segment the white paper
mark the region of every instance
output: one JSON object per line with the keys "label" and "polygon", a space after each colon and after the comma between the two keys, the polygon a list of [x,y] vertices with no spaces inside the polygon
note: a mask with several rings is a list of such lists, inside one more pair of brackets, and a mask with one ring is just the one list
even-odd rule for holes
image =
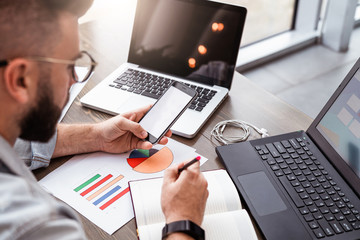
{"label": "white paper", "polygon": [[[47,191],[68,204],[99,227],[111,235],[114,232],[133,218],[134,214],[129,192],[128,192],[103,210],[99,208],[124,190],[128,188],[128,181],[135,180],[158,177],[163,177],[164,170],[154,173],[143,173],[135,171],[127,162],[130,152],[122,154],[110,154],[98,152],[94,153],[76,156],[71,159],[48,175],[39,182]],[[169,148],[174,156],[171,165],[176,165],[180,163],[194,158],[198,155],[195,149],[175,141],[170,138],[167,146],[157,145],[153,147],[159,150],[165,147]],[[86,199],[119,175],[125,177],[90,201]],[[84,196],[79,195],[84,191],[110,174],[113,176],[108,180]],[[98,174],[102,175],[93,182],[76,193],[74,189]],[[117,186],[121,189],[116,191],[95,207],[94,203]],[[200,164],[206,163],[207,159],[201,156]]]}

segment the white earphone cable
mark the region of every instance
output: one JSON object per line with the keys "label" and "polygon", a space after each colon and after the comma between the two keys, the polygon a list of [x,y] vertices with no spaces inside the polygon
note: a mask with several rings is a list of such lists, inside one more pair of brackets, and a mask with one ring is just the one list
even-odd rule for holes
{"label": "white earphone cable", "polygon": [[[239,120],[224,120],[226,121],[222,121],[215,125],[215,126],[211,132],[211,136],[221,143],[226,145],[229,144],[238,142],[245,141],[247,140],[251,133],[249,128],[253,128],[256,132],[260,134],[262,138],[265,137],[269,136],[267,130],[263,128],[260,129],[252,124]],[[243,130],[243,135],[237,136],[224,136],[224,131],[227,126],[230,126],[239,128]]]}

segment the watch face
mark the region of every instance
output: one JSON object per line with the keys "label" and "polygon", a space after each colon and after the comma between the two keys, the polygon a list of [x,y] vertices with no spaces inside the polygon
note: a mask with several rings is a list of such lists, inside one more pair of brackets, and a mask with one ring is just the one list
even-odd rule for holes
{"label": "watch face", "polygon": [[205,238],[205,233],[203,229],[199,226],[193,222],[189,220],[182,220],[180,221],[172,222],[165,225],[165,226],[162,231],[162,239],[164,239],[169,235],[176,232],[180,232],[186,234],[190,236],[196,240],[204,240]]}

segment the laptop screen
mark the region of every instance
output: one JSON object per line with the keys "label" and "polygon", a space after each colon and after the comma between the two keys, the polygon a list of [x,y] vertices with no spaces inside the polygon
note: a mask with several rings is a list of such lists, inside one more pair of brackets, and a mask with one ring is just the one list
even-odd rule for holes
{"label": "laptop screen", "polygon": [[346,86],[322,118],[316,128],[320,133],[343,159],[359,178],[360,176],[360,70],[358,69]]}
{"label": "laptop screen", "polygon": [[210,1],[198,0],[138,0],[128,60],[131,63],[137,64],[144,68],[195,81],[211,85],[218,85],[229,88],[232,80],[241,37],[245,20],[246,12],[245,8],[227,5]]}

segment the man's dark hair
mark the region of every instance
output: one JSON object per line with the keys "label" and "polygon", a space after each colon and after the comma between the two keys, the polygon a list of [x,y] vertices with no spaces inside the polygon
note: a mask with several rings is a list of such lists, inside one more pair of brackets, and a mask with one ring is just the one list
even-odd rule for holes
{"label": "man's dark hair", "polygon": [[43,55],[53,48],[57,43],[60,37],[58,18],[61,13],[66,12],[70,13],[78,17],[82,16],[92,4],[93,0],[0,0],[0,60],[11,59],[11,58],[38,55]]}

